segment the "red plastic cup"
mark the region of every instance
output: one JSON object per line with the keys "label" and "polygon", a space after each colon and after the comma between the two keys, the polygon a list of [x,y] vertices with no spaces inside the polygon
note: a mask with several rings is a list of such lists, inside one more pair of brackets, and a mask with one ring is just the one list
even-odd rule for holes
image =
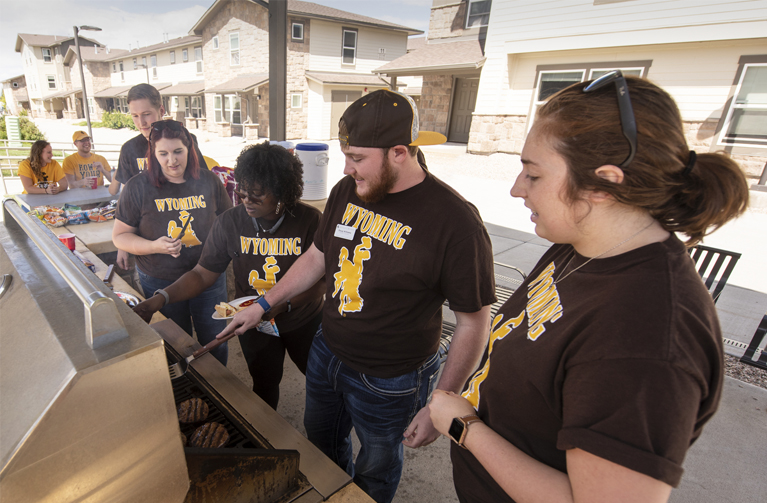
{"label": "red plastic cup", "polygon": [[91,189],[96,189],[98,185],[98,177],[89,177],[87,178],[88,184],[87,182],[87,187]]}
{"label": "red plastic cup", "polygon": [[76,247],[75,240],[75,234],[68,233],[70,234],[60,234],[58,237],[62,243],[64,243],[67,248],[71,251],[74,251]]}

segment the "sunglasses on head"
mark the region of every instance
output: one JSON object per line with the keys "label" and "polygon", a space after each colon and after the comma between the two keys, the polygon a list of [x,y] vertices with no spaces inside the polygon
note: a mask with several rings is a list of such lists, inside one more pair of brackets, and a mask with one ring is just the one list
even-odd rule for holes
{"label": "sunglasses on head", "polygon": [[629,141],[630,151],[628,157],[618,166],[624,170],[632,161],[635,156],[637,148],[637,130],[635,118],[626,81],[620,70],[614,70],[596,79],[583,89],[584,93],[593,92],[614,82],[616,87],[617,96],[622,130],[624,137]]}
{"label": "sunglasses on head", "polygon": [[181,122],[173,120],[163,120],[152,123],[152,133],[156,132],[154,131],[160,132],[166,129],[178,132],[184,132],[185,130],[184,126]]}

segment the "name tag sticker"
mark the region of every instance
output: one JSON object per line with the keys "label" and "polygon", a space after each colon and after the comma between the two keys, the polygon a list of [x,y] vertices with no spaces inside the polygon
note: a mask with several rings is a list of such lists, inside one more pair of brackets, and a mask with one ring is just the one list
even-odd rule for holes
{"label": "name tag sticker", "polygon": [[356,230],[354,227],[338,224],[336,228],[334,236],[337,237],[348,240],[353,240]]}

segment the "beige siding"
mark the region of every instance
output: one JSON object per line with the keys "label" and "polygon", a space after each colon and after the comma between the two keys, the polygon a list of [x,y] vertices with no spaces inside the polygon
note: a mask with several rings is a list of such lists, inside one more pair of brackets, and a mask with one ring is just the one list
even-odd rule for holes
{"label": "beige siding", "polygon": [[326,105],[322,85],[309,79],[308,84],[308,89],[307,110],[308,118],[307,137],[313,139],[320,139],[329,138],[329,131],[330,111],[329,96],[327,106]]}
{"label": "beige siding", "polygon": [[[311,56],[311,70],[316,71],[367,73],[407,53],[407,35],[404,33],[381,30],[316,20],[311,20],[311,29],[312,35],[310,48]],[[353,28],[358,30],[356,61],[354,65],[342,64],[342,34],[343,28]],[[382,47],[386,51],[382,60],[379,56]]]}

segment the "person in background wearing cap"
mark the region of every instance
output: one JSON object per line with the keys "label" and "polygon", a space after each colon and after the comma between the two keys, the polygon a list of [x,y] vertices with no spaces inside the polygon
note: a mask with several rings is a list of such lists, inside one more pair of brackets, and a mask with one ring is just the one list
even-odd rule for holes
{"label": "person in background wearing cap", "polygon": [[[159,91],[149,84],[138,84],[129,90],[127,97],[129,112],[134,123],[140,134],[123,144],[120,153],[116,175],[112,177],[114,182],[109,186],[110,195],[117,195],[122,185],[148,167],[147,153],[149,149],[149,138],[154,122],[161,121],[165,111]],[[122,250],[118,250],[117,257],[117,265],[124,270],[131,270],[130,254]],[[203,156],[198,147],[196,137],[190,133],[198,159],[202,160]],[[202,167],[208,167],[204,164],[200,163]]]}
{"label": "person in background wearing cap", "polygon": [[91,140],[87,132],[82,131],[78,131],[73,134],[73,142],[78,151],[66,157],[63,162],[63,169],[67,179],[70,188],[91,188],[90,180],[97,177],[97,186],[103,186],[105,177],[111,184],[113,181],[114,171],[111,170],[108,161],[102,156],[91,152],[92,145]]}
{"label": "person in background wearing cap", "polygon": [[[445,143],[443,134],[418,131],[418,111],[410,97],[384,89],[361,97],[345,111],[339,123],[339,137],[346,160],[345,177],[333,188],[312,246],[259,302],[236,314],[231,324],[218,337],[235,331],[238,335],[257,325],[266,311],[314,285],[324,274],[327,282],[322,324],[314,339],[307,366],[305,426],[308,438],[348,473],[360,487],[379,503],[393,500],[403,468],[403,444],[413,448],[432,443],[438,436],[425,406],[434,387],[459,394],[478,362],[489,337],[490,305],[496,301],[491,243],[477,209],[418,163],[418,145]],[[444,370],[437,383],[440,364],[439,345],[442,322],[442,304],[446,298],[458,321]],[[355,464],[352,460],[351,430],[353,426],[362,446]]]}

